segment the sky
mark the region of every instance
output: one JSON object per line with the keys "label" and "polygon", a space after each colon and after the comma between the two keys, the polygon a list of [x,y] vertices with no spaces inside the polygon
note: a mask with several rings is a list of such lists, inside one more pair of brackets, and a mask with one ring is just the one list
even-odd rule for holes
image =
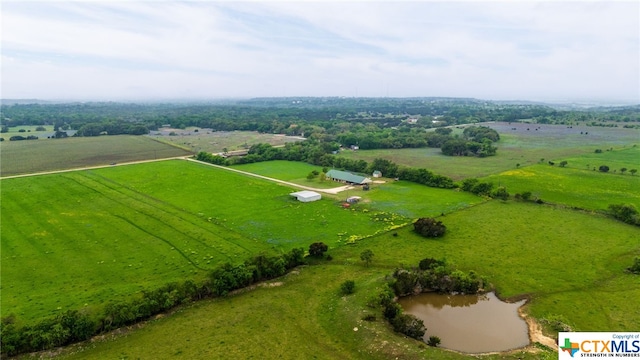
{"label": "sky", "polygon": [[515,1],[407,1],[393,2],[371,1],[344,2],[340,1],[254,1],[250,2],[224,1],[3,1],[0,8],[1,32],[1,76],[0,97],[5,99],[98,100],[104,101],[319,96],[374,97],[468,97],[491,100],[640,102],[640,1]]}

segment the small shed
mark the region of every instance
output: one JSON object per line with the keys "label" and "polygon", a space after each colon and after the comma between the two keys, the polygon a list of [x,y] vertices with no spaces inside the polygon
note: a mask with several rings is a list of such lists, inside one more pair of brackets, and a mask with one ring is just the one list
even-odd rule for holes
{"label": "small shed", "polygon": [[313,191],[303,190],[304,191],[295,192],[290,194],[291,196],[296,197],[298,201],[303,202],[310,202],[318,200],[322,199],[321,198],[321,194],[318,193]]}
{"label": "small shed", "polygon": [[378,178],[382,177],[382,172],[378,170],[375,170],[372,174],[372,175],[374,178]]}

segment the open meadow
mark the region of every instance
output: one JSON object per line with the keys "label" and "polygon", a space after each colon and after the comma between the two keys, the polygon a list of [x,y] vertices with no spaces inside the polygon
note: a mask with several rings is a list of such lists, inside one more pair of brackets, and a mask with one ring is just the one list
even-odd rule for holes
{"label": "open meadow", "polygon": [[234,151],[247,149],[252,145],[260,143],[267,143],[273,146],[281,146],[288,142],[304,141],[306,138],[291,136],[287,136],[276,134],[261,133],[250,131],[212,131],[211,129],[195,128],[178,129],[166,128],[162,128],[156,131],[151,131],[148,137],[176,146],[187,149],[195,153],[202,151],[213,153],[220,153],[224,151]]}
{"label": "open meadow", "polygon": [[119,135],[115,136],[79,137],[73,137],[58,139],[48,139],[13,141],[4,141],[0,143],[0,173],[3,177],[21,174],[79,168],[84,167],[106,165],[114,163],[148,160],[191,155],[188,151],[156,141],[142,136]]}
{"label": "open meadow", "polygon": [[266,181],[192,162],[175,160],[32,177],[1,180],[2,198],[2,315],[15,314],[19,319],[34,320],[63,310],[98,306],[106,301],[126,298],[142,290],[159,286],[168,282],[191,277],[197,278],[223,262],[240,262],[260,252],[280,253],[295,247],[307,247],[312,242],[321,240],[333,247],[352,239],[366,236],[408,220],[400,218],[384,220],[373,217],[375,213],[341,209],[332,198],[303,205],[288,195],[294,189]]}
{"label": "open meadow", "polygon": [[438,148],[361,150],[354,151],[348,150],[341,151],[339,155],[352,159],[361,159],[369,162],[376,158],[383,158],[401,165],[425,168],[439,174],[445,175],[457,180],[472,177],[482,177],[538,163],[543,159],[545,161],[560,161],[592,153],[597,149],[603,150],[612,148],[618,150],[630,147],[635,144],[640,145],[640,130],[634,129],[579,126],[525,124],[519,123],[489,123],[481,125],[495,129],[500,134],[500,141],[496,143],[498,150],[495,156],[482,158],[472,157],[453,157],[443,155]]}
{"label": "open meadow", "polygon": [[[486,276],[502,297],[525,297],[529,299],[524,311],[540,319],[561,317],[577,331],[635,331],[640,318],[634,299],[640,297],[640,284],[634,276],[623,271],[640,252],[636,228],[604,217],[529,203],[491,201],[440,218],[448,227],[448,233],[441,239],[424,239],[414,234],[410,226],[397,230],[398,236],[387,233],[359,241],[354,244],[331,249],[332,261],[300,268],[287,276],[225,298],[203,301],[148,323],[141,329],[70,349],[62,358],[79,359],[154,357],[159,359],[173,357],[222,359],[231,356],[247,358],[389,359],[399,357],[406,359],[459,359],[476,357],[429,347],[394,333],[378,311],[366,305],[380,291],[387,275],[400,265],[413,265],[425,257],[445,258],[465,270],[474,270]],[[487,359],[556,359],[557,352],[538,350],[531,352],[516,350],[511,353],[482,356]],[[355,280],[356,288],[354,295],[340,296],[339,284],[346,280]],[[371,266],[365,266],[358,254],[369,248],[375,255]],[[366,314],[376,314],[375,321],[363,321]]]}

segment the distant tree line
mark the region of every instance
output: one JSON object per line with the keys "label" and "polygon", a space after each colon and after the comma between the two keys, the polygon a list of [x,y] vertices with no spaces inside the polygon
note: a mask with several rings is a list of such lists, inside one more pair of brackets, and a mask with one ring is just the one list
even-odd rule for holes
{"label": "distant tree line", "polygon": [[[1,126],[38,125],[58,125],[64,130],[70,129],[79,131],[83,126],[88,125],[78,136],[96,136],[90,134],[140,133],[142,129],[155,130],[164,125],[179,128],[193,126],[221,131],[243,130],[311,137],[312,135],[333,137],[332,141],[337,141],[336,137],[341,136],[340,142],[353,143],[354,139],[363,148],[423,147],[424,139],[416,135],[416,130],[463,124],[474,124],[492,121],[513,122],[523,120],[543,124],[574,124],[600,125],[613,123],[631,123],[640,121],[640,106],[581,109],[560,109],[540,104],[529,104],[503,103],[472,99],[440,98],[393,98],[389,99],[369,98],[264,98],[237,101],[215,101],[204,103],[151,103],[143,104],[121,103],[6,104],[0,105],[0,122]],[[100,129],[94,124],[115,124],[116,129]],[[140,125],[134,129],[117,129],[124,124]],[[419,120],[412,123],[406,121],[411,115]],[[373,137],[366,136],[368,132],[379,134]]]}
{"label": "distant tree line", "polygon": [[167,284],[154,290],[143,291],[140,297],[127,301],[107,304],[99,315],[83,311],[70,310],[32,325],[20,325],[14,315],[3,317],[0,326],[2,337],[0,352],[3,356],[13,356],[18,354],[45,350],[86,340],[95,335],[139,322],[183,304],[206,298],[226,295],[231,291],[245,287],[255,283],[284,275],[289,270],[304,263],[305,250],[301,248],[296,248],[281,255],[270,256],[262,254],[253,257],[240,264],[235,265],[227,263],[221,265],[210,273],[208,280],[199,283],[189,280]]}

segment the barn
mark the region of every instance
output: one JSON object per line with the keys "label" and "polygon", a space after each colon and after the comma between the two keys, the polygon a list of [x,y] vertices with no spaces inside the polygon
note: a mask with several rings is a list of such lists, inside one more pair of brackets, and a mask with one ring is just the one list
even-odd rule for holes
{"label": "barn", "polygon": [[332,169],[326,173],[326,177],[334,181],[343,182],[343,183],[361,185],[373,182],[368,178],[343,171],[336,170]]}
{"label": "barn", "polygon": [[310,202],[318,200],[322,199],[321,198],[321,194],[318,193],[313,191],[303,190],[304,191],[295,192],[290,194],[291,196],[296,197],[298,201],[305,202]]}

